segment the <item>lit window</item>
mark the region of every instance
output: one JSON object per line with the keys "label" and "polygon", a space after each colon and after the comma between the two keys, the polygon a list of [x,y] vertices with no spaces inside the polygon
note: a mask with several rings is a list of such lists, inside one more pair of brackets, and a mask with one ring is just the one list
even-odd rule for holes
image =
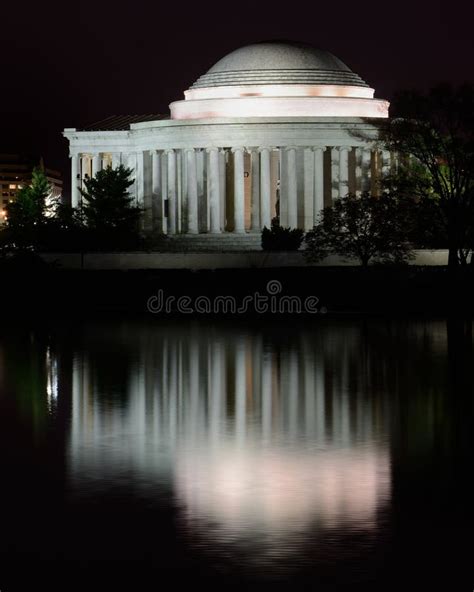
{"label": "lit window", "polygon": [[16,187],[16,184],[10,184],[9,187],[9,189],[16,189],[17,185]]}

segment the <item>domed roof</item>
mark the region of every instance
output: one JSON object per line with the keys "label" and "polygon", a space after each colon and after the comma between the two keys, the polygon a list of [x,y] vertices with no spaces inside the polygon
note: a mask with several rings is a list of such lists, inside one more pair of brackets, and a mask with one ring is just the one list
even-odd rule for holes
{"label": "domed roof", "polygon": [[368,87],[366,83],[345,64],[330,52],[318,49],[302,43],[276,42],[263,42],[245,46],[230,53],[220,60],[205,74],[196,81],[191,88],[201,88],[243,85],[288,84],[326,85],[338,85]]}

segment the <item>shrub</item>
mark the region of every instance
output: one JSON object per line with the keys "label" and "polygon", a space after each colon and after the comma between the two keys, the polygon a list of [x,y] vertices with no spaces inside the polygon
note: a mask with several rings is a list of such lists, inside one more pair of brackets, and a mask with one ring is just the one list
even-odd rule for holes
{"label": "shrub", "polygon": [[280,226],[278,218],[274,218],[272,221],[271,228],[264,227],[262,234],[262,249],[266,251],[295,251],[300,248],[304,234],[303,230],[297,228],[293,229]]}

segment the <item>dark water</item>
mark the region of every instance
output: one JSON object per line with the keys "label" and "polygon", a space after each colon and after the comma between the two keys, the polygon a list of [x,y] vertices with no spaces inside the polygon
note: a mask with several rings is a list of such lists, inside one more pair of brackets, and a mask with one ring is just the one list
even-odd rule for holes
{"label": "dark water", "polygon": [[1,480],[0,591],[37,589],[128,590],[169,589],[173,586],[260,589],[268,584],[289,589],[402,589],[416,585],[425,590],[440,584],[449,590],[472,590],[472,487],[473,366],[472,336],[464,324],[441,321],[323,321],[307,326],[280,322],[267,326],[202,323],[160,323],[149,319],[133,321],[104,321],[4,330],[0,342],[0,407]]}

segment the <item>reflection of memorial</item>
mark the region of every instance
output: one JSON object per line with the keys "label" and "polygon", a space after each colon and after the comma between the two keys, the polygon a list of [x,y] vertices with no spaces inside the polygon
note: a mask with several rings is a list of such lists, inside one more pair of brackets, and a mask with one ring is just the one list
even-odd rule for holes
{"label": "reflection of memorial", "polygon": [[130,363],[128,390],[119,402],[100,390],[100,377],[91,372],[94,353],[77,356],[74,362],[71,436],[70,443],[70,476],[73,492],[91,494],[132,481],[137,494],[152,502],[162,484],[173,489],[187,531],[238,543],[248,537],[270,537],[274,552],[282,552],[281,544],[311,528],[359,528],[369,532],[375,527],[378,510],[390,494],[390,465],[387,428],[388,410],[381,396],[375,402],[362,387],[349,388],[351,351],[358,351],[357,331],[347,331],[340,343],[312,342],[303,337],[291,346],[268,347],[259,335],[180,332],[160,333],[157,329],[139,338]]}

